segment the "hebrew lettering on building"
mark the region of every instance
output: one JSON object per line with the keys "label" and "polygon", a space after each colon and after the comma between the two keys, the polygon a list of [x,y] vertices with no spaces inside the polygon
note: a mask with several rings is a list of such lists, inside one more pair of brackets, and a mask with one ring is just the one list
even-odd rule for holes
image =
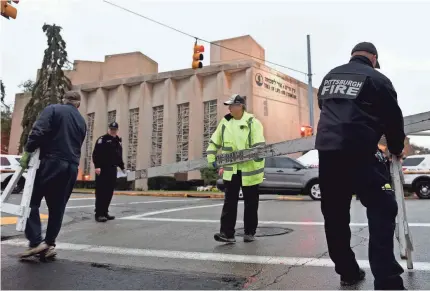
{"label": "hebrew lettering on building", "polygon": [[294,81],[290,78],[286,76],[276,75],[262,71],[255,74],[254,78],[255,84],[259,87],[263,88],[267,91],[270,91],[290,98],[297,99],[297,86]]}

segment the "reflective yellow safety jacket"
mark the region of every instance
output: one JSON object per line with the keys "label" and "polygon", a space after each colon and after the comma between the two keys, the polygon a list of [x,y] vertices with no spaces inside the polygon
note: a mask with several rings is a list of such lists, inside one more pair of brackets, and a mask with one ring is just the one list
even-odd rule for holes
{"label": "reflective yellow safety jacket", "polygon": [[[263,127],[260,121],[256,119],[253,115],[245,111],[241,120],[235,120],[231,114],[227,114],[220,122],[216,130],[212,135],[206,152],[208,162],[211,168],[216,159],[216,155],[220,149],[224,154],[264,145],[265,143]],[[231,182],[233,174],[236,174],[238,170],[241,170],[242,176],[242,186],[250,186],[263,183],[265,160],[263,158],[224,166],[223,179]]]}

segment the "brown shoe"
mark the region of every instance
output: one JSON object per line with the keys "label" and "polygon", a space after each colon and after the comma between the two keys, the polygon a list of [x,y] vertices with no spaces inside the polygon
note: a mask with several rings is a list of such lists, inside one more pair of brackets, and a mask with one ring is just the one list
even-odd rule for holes
{"label": "brown shoe", "polygon": [[50,247],[44,242],[43,242],[38,245],[39,246],[34,247],[30,247],[20,255],[21,258],[25,258],[33,256],[41,253],[48,249]]}

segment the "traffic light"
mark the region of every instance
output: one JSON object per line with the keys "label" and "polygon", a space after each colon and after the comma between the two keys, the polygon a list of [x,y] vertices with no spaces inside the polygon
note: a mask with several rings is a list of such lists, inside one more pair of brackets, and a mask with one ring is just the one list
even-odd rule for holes
{"label": "traffic light", "polygon": [[203,54],[204,50],[204,46],[202,45],[197,45],[197,41],[194,46],[193,60],[192,64],[192,68],[195,69],[202,68],[203,66],[202,62],[201,62],[204,58]]}
{"label": "traffic light", "polygon": [[19,2],[19,0],[1,0],[1,16],[2,16],[8,19],[11,18],[16,19],[17,15],[17,9],[11,5],[11,2],[13,2],[16,4],[20,3]]}
{"label": "traffic light", "polygon": [[312,136],[313,135],[313,131],[311,126],[302,126],[300,130],[301,132],[301,136],[304,137]]}

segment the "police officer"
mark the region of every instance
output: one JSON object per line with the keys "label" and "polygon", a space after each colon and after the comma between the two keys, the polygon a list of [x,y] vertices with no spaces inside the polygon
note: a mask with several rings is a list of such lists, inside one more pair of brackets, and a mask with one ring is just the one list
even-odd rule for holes
{"label": "police officer", "polygon": [[95,194],[96,198],[95,205],[95,220],[98,222],[104,222],[115,219],[115,217],[108,214],[108,209],[112,199],[117,177],[117,166],[125,173],[125,169],[122,154],[122,139],[117,135],[119,126],[117,122],[112,122],[109,126],[108,133],[98,138],[92,155],[95,168],[96,178],[96,189]]}
{"label": "police officer", "polygon": [[[223,169],[223,180],[226,187],[224,203],[221,216],[221,224],[220,233],[214,234],[214,239],[219,242],[231,243],[235,243],[235,227],[237,216],[237,210],[240,188],[242,188],[245,205],[244,216],[245,242],[251,242],[255,240],[255,235],[258,222],[258,213],[259,199],[258,186],[263,181],[264,171],[264,159],[259,159],[250,161],[227,165]],[[265,143],[262,123],[250,113],[246,112],[245,101],[244,97],[234,93],[224,104],[229,106],[230,114],[225,115],[219,124],[216,130],[211,137],[209,145],[206,152],[208,162],[210,167],[217,168],[216,155],[219,149],[224,153],[230,153],[236,151],[264,145]]]}
{"label": "police officer", "polygon": [[[45,251],[45,257],[55,256],[55,242],[61,228],[65,209],[77,178],[82,145],[86,135],[86,124],[78,109],[81,99],[79,92],[69,91],[63,96],[63,104],[50,105],[44,109],[32,128],[25,146],[25,150],[20,161],[21,167],[27,168],[31,154],[37,149],[40,148],[40,165],[35,178],[33,191],[30,203],[31,212],[26,224],[25,233],[26,237],[29,241],[29,248],[20,257],[28,257]],[[45,198],[49,213],[49,219],[45,237],[43,240],[39,210],[43,198]]]}
{"label": "police officer", "polygon": [[350,62],[335,68],[324,77],[318,92],[318,102],[321,110],[316,139],[316,148],[319,152],[319,175],[322,199],[321,208],[325,221],[325,230],[329,254],[335,265],[335,269],[341,278],[341,286],[354,285],[365,278],[365,272],[359,268],[353,251],[350,246],[351,233],[349,225],[350,221],[350,205],[353,193],[358,195],[361,202],[367,209],[369,232],[369,260],[374,279],[374,289],[404,289],[401,276],[403,269],[396,260],[393,251],[395,223],[398,208],[394,193],[390,186],[390,174],[386,162],[377,147],[378,142],[383,134],[385,134],[391,154],[401,157],[405,138],[402,112],[397,102],[397,95],[390,80],[374,68],[379,68],[378,53],[373,43],[364,42],[357,45],[352,49]]}

